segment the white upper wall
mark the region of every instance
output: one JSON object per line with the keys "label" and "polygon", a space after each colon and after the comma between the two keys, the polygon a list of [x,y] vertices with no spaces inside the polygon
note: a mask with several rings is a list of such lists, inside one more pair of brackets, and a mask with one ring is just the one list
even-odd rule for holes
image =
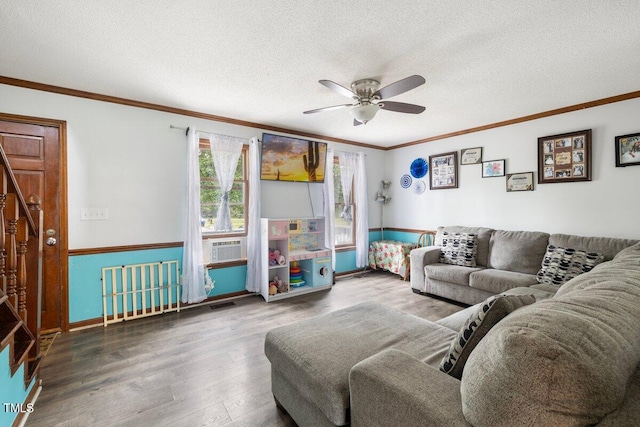
{"label": "white upper wall", "polygon": [[[638,116],[640,98],[519,124],[389,151],[383,151],[332,143],[334,150],[365,151],[367,158],[369,227],[380,227],[380,204],[372,201],[382,178],[393,181],[389,192],[393,200],[384,207],[384,227],[411,229],[432,229],[440,225],[462,224],[517,230],[535,230],[597,236],[640,238],[638,186],[640,182],[640,167],[615,168],[614,136],[640,131]],[[67,121],[69,236],[69,249],[75,249],[183,241],[186,147],[184,131],[170,129],[168,125],[195,126],[204,130],[248,138],[262,135],[262,130],[156,111],[9,86],[0,84],[0,112]],[[483,147],[483,160],[506,159],[506,173],[535,171],[537,181],[537,138],[585,129],[593,129],[592,181],[536,185],[533,192],[505,192],[505,178],[482,178],[480,165],[459,166],[459,189],[433,191],[428,189],[421,195],[400,187],[400,179],[415,158],[473,147]],[[262,182],[262,217],[288,217],[322,215],[321,184]],[[109,219],[105,221],[80,221],[80,208],[109,208]]]}
{"label": "white upper wall", "polygon": [[[170,125],[183,127],[194,126],[198,129],[246,138],[261,137],[262,130],[145,109],[4,85],[0,85],[0,112],[4,113],[63,120],[67,121],[67,149],[69,249],[79,249],[182,241],[184,237],[186,178],[186,139],[184,131],[171,129]],[[322,216],[322,184],[287,183],[262,181],[262,217]],[[335,150],[352,151],[364,151],[367,155],[367,169],[371,198],[377,189],[379,173],[383,168],[383,151],[331,143]],[[108,208],[108,221],[80,221],[81,208]],[[371,212],[370,223],[373,227],[380,222],[378,210]]]}
{"label": "white upper wall", "polygon": [[[592,236],[622,237],[640,239],[640,166],[615,167],[615,136],[640,132],[640,98],[517,124],[390,151],[386,175],[392,182],[390,191],[393,199],[385,208],[385,226],[412,229],[434,229],[440,225],[457,225],[480,226],[511,230],[531,230]],[[506,159],[506,173],[535,171],[534,191],[506,193],[505,177],[481,178],[481,165],[459,166],[459,189],[429,191],[427,178],[427,189],[421,196],[400,186],[400,177],[409,172],[411,162],[419,156],[428,160],[428,156],[475,147],[483,147],[483,160]],[[592,182],[546,183],[537,185],[537,138],[592,128]]]}

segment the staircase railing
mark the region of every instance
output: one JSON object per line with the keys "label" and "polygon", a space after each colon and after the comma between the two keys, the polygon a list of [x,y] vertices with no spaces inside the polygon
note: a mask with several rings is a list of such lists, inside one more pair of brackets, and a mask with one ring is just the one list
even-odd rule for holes
{"label": "staircase railing", "polygon": [[27,364],[25,371],[25,381],[27,385],[37,373],[40,361],[40,351],[39,347],[42,277],[42,223],[43,213],[40,207],[40,198],[36,195],[31,195],[25,200],[4,150],[0,147],[0,309],[0,352],[5,346],[10,346],[10,361],[12,375],[23,362]]}

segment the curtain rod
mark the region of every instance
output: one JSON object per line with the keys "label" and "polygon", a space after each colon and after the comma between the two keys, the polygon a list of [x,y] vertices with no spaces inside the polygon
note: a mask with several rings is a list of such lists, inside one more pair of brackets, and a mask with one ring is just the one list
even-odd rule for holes
{"label": "curtain rod", "polygon": [[[197,130],[198,133],[202,133],[210,135],[220,135],[224,137],[234,138],[239,139],[249,139],[247,138],[242,138],[240,137],[221,134],[218,132],[211,132],[207,131]],[[184,130],[185,131],[185,135],[188,135],[188,133],[190,129],[189,127],[181,127],[172,125],[168,126],[172,129]]]}
{"label": "curtain rod", "polygon": [[[336,154],[340,153],[349,154],[353,154],[355,155],[361,152],[354,152],[338,150],[334,150],[335,155]],[[365,157],[367,156],[366,152],[365,154],[364,152]]]}

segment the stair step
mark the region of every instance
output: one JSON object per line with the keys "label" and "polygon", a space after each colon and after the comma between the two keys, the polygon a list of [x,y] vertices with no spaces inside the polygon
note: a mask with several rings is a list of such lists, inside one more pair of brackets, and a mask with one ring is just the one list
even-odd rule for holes
{"label": "stair step", "polygon": [[12,342],[13,336],[18,329],[23,326],[23,322],[9,303],[7,296],[0,291],[0,351]]}
{"label": "stair step", "polygon": [[28,360],[29,352],[35,341],[24,325],[22,325],[14,334],[14,340],[11,364],[11,372],[12,376],[16,372],[20,365]]}
{"label": "stair step", "polygon": [[[25,386],[29,384],[33,377],[38,373],[41,360],[40,355],[30,357],[30,352],[36,343],[34,336],[29,330],[10,303],[4,294],[0,289],[0,352],[8,346],[10,350],[9,353],[9,359],[11,374],[12,377],[23,364],[25,367]],[[37,352],[37,346],[33,352]]]}
{"label": "stair step", "polygon": [[25,388],[29,385],[34,377],[39,373],[39,370],[43,360],[43,356],[42,358],[40,354],[36,359],[28,361],[27,368],[25,372]]}
{"label": "stair step", "polygon": [[6,322],[0,319],[1,324],[0,325],[0,351],[2,350],[12,342],[15,332],[22,326],[23,322],[21,321],[12,321]]}

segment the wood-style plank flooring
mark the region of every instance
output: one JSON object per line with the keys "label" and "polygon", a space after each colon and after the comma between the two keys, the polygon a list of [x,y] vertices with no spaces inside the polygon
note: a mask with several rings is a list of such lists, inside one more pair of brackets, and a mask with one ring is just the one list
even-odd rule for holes
{"label": "wood-style plank flooring", "polygon": [[270,389],[270,365],[263,352],[265,334],[269,329],[367,301],[376,301],[430,320],[442,318],[461,309],[460,305],[412,293],[409,283],[389,273],[377,271],[339,279],[331,290],[266,304],[258,295],[235,300],[233,305],[213,309],[209,306],[196,307],[180,312],[62,334],[57,338],[45,359],[41,371],[43,389],[27,422],[27,427],[48,426],[294,426],[291,418],[277,410]]}

